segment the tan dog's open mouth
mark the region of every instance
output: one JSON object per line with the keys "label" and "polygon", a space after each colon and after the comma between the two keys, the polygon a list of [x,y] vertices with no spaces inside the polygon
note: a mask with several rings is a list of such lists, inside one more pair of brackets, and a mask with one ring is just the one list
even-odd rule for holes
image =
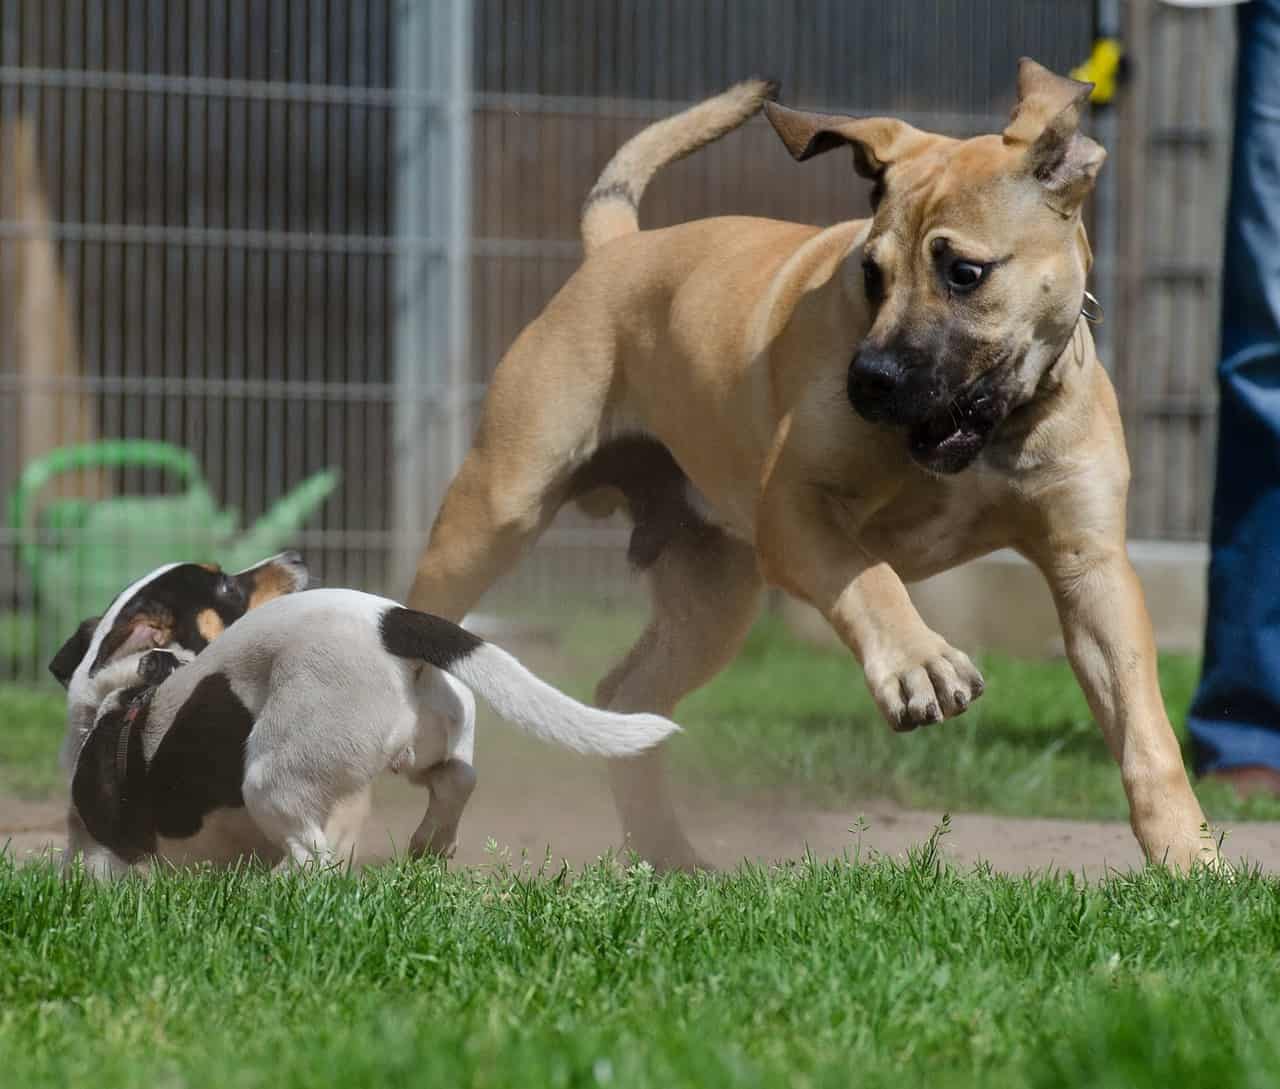
{"label": "tan dog's open mouth", "polygon": [[944,406],[914,425],[909,432],[909,444],[912,457],[923,467],[933,472],[948,474],[957,473],[968,467],[984,448],[996,428],[1008,413],[1007,401],[993,390],[990,375],[984,375],[954,397]]}

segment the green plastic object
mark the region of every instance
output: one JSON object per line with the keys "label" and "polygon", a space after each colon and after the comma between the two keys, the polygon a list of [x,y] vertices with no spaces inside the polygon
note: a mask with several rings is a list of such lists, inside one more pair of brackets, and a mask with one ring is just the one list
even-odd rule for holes
{"label": "green plastic object", "polygon": [[[239,533],[240,513],[232,508],[219,509],[191,452],[166,443],[146,440],[114,440],[59,448],[26,466],[8,503],[10,524],[18,532],[19,554],[37,591],[42,612],[61,627],[102,611],[122,588],[156,566],[177,561],[217,562],[230,571],[242,568],[281,550],[338,485],[339,473],[331,469],[313,475],[267,510],[254,525]],[[56,499],[37,507],[38,496],[58,475],[77,470],[124,467],[165,471],[176,479],[177,491],[166,495],[113,497],[100,500]]]}

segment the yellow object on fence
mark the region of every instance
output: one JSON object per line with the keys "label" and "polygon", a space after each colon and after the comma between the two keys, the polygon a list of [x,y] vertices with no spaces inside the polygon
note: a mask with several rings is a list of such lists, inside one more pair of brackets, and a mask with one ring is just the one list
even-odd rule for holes
{"label": "yellow object on fence", "polygon": [[1095,105],[1106,105],[1112,101],[1120,81],[1121,66],[1124,55],[1123,47],[1118,38],[1104,37],[1096,40],[1089,58],[1071,71],[1072,78],[1095,84],[1088,100]]}

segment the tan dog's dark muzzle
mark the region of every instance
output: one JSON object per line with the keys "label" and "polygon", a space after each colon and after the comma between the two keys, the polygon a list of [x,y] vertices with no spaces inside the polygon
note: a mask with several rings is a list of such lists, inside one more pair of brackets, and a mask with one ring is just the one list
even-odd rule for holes
{"label": "tan dog's dark muzzle", "polygon": [[1003,368],[997,367],[958,389],[929,351],[916,346],[880,346],[865,342],[850,363],[847,394],[854,410],[866,420],[906,429],[911,458],[930,471],[948,474],[963,471],[977,457],[1009,410],[1008,398],[1000,394],[999,385]]}
{"label": "tan dog's dark muzzle", "polygon": [[854,356],[848,375],[848,397],[853,407],[863,418],[873,422],[893,422],[900,414],[900,395],[905,372],[894,353],[865,344]]}
{"label": "tan dog's dark muzzle", "polygon": [[909,441],[911,455],[916,462],[931,471],[946,474],[957,473],[968,467],[981,452],[1010,409],[1008,401],[997,389],[997,375],[988,373],[966,387],[911,427]]}

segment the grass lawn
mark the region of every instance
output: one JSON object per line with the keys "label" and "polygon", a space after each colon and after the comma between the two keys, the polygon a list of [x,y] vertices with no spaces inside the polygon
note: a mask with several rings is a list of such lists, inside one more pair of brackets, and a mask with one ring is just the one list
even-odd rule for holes
{"label": "grass lawn", "polygon": [[[960,719],[905,735],[895,734],[878,715],[851,655],[799,642],[774,616],[760,620],[739,658],[717,680],[682,703],[677,717],[687,729],[673,744],[678,774],[741,792],[795,788],[819,806],[886,796],[904,804],[957,811],[982,810],[1001,814],[1124,819],[1127,814],[1119,776],[1065,661],[1025,661],[989,655],[979,660],[988,684],[985,695]],[[63,701],[58,693],[0,687],[0,791],[39,796],[57,782],[56,751],[61,738]],[[580,698],[589,698],[595,681],[624,650],[641,624],[639,614],[578,611],[567,622],[563,644],[552,663],[530,662]],[[1184,738],[1183,721],[1197,676],[1195,659],[1168,655],[1161,660],[1161,683],[1174,726]],[[1199,788],[1210,819],[1280,818],[1280,802],[1259,799],[1244,803],[1223,787]]]}
{"label": "grass lawn", "polygon": [[1280,1065],[1280,889],[1254,874],[1228,882],[1203,873],[1183,882],[1158,871],[1087,886],[1066,878],[1014,879],[946,871],[925,844],[908,863],[809,864],[716,877],[656,877],[645,867],[539,877],[527,871],[449,873],[434,864],[395,864],[362,876],[172,875],[105,886],[60,881],[48,868],[0,866],[0,1045],[6,1085],[118,1087],[465,1086],[1059,1086],[1121,1087],[1270,1086]]}
{"label": "grass lawn", "polygon": [[[606,863],[576,874],[506,866],[451,872],[435,864],[393,863],[361,875],[166,874],[100,886],[0,858],[0,1085],[124,1087],[459,1086],[821,1086],[1050,1087],[1271,1086],[1280,1067],[1280,883],[1250,872],[1228,881],[1202,872],[1180,881],[1157,869],[1087,885],[1069,875],[1014,878],[945,869],[928,843],[904,862],[802,863],[714,876],[663,876]],[[766,617],[735,665],[682,707],[677,769],[744,791],[796,788],[818,803],[882,796],[949,809],[985,808],[1011,814],[1123,816],[1118,776],[1065,665],[986,658],[987,694],[961,721],[900,737],[880,721],[848,656],[802,645]],[[56,693],[0,689],[0,790],[40,794],[54,782],[63,703]],[[634,632],[634,618],[578,616],[549,675],[581,696]],[[1178,727],[1196,675],[1191,659],[1162,662],[1164,692]],[[1206,792],[1213,817],[1270,814]]]}
{"label": "grass lawn", "polygon": [[62,780],[57,764],[57,754],[65,727],[65,698],[58,690],[26,689],[16,686],[0,686],[0,793],[30,797],[41,797]]}

